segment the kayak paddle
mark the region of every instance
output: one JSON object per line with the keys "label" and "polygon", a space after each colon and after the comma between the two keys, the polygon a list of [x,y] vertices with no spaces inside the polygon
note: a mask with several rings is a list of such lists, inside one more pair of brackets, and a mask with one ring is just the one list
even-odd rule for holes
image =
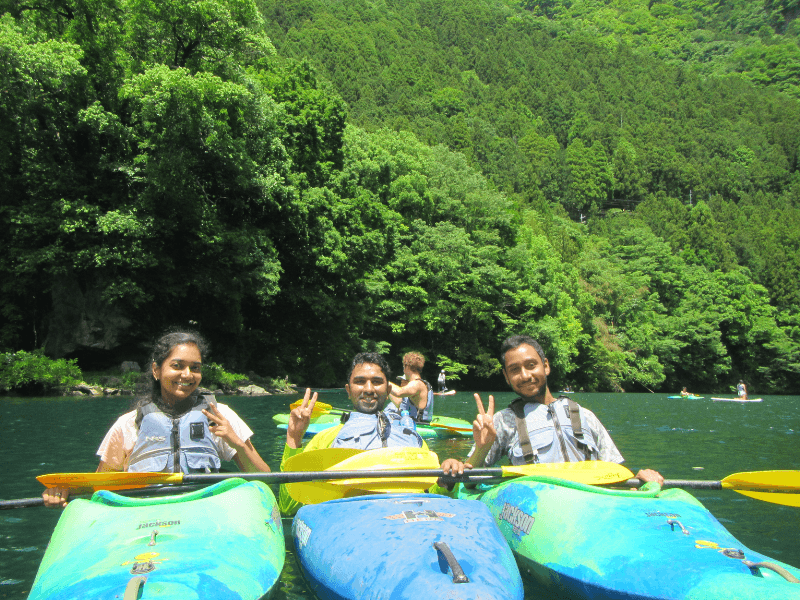
{"label": "kayak paddle", "polygon": [[[46,487],[64,486],[73,490],[134,488],[155,485],[209,484],[235,477],[272,483],[285,483],[333,480],[391,478],[401,476],[438,478],[442,473],[435,453],[420,449],[392,448],[368,451],[345,449],[324,449],[303,452],[288,459],[284,466],[293,470],[277,472],[219,473],[141,473],[131,472],[61,473],[41,475],[36,479]],[[456,480],[468,480],[474,478],[517,477],[533,475],[541,475],[595,485],[625,482],[634,475],[622,465],[600,461],[585,461],[572,463],[553,463],[468,469],[463,476],[452,476]]]}
{"label": "kayak paddle", "polygon": [[[713,490],[729,489],[752,498],[781,505],[800,507],[800,470],[775,470],[771,471],[745,472],[732,474],[720,481],[666,480],[662,487],[667,488],[708,489]],[[637,479],[631,479],[625,484],[637,487],[642,483]]]}
{"label": "kayak paddle", "polygon": [[[433,479],[442,475],[439,468],[422,469],[370,470],[328,470],[332,466],[364,452],[359,450],[325,449],[332,454],[327,458],[315,454],[322,451],[307,451],[288,460],[307,454],[324,470],[294,472],[193,474],[108,472],[102,473],[64,473],[38,476],[38,480],[48,487],[63,485],[79,492],[87,488],[114,489],[164,485],[211,484],[228,478],[237,477],[277,484],[286,483],[311,482],[339,498],[346,497],[349,488],[335,483],[340,480],[373,479],[427,477]],[[632,473],[620,465],[598,461],[528,465],[466,470],[463,476],[444,476],[445,481],[467,481],[498,477],[512,477],[540,475],[592,484],[622,483],[631,486],[639,486],[642,482],[631,477]],[[784,470],[740,473],[734,474],[721,481],[666,480],[663,488],[673,487],[692,489],[729,489],[756,499],[783,505],[800,507],[800,471]],[[0,501],[0,509],[42,505],[41,497],[18,500]],[[354,487],[349,495],[356,495],[366,491]]]}

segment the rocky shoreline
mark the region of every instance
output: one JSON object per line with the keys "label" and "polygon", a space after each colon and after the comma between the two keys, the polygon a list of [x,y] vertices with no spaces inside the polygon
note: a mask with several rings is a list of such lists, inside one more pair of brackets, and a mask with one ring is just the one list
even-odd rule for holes
{"label": "rocky shoreline", "polygon": [[[251,383],[231,390],[199,388],[201,393],[206,394],[236,396],[264,396],[293,394],[298,392],[297,386],[291,385],[287,388],[265,388]],[[135,394],[135,390],[116,387],[107,387],[100,385],[78,384],[70,388],[63,394],[64,396],[85,397],[118,396],[131,396]]]}

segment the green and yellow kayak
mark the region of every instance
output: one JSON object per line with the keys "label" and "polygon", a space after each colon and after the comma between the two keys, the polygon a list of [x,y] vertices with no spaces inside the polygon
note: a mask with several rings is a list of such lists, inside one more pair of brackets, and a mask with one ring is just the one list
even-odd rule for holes
{"label": "green and yellow kayak", "polygon": [[258,599],[268,595],[278,581],[284,565],[285,549],[281,519],[273,492],[262,482],[229,479],[204,489],[186,494],[153,498],[130,498],[106,491],[95,492],[91,500],[74,500],[68,504],[56,526],[29,595],[29,600],[157,599],[182,600],[216,598]]}
{"label": "green and yellow kayak", "polygon": [[607,598],[619,599],[752,600],[800,600],[800,570],[745,547],[694,497],[680,489],[661,490],[657,485],[639,491],[615,490],[538,476],[520,478],[494,486],[481,486],[471,490],[459,485],[456,496],[467,499],[478,499],[487,505],[515,555],[521,572],[530,576],[559,597],[592,599]]}

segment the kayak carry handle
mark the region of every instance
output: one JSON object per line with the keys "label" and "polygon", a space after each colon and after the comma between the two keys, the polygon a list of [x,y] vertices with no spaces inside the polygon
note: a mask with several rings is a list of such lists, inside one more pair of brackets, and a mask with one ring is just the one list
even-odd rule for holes
{"label": "kayak carry handle", "polygon": [[448,564],[453,575],[453,583],[469,583],[469,579],[466,575],[455,557],[446,542],[434,542],[433,546],[437,551],[443,555]]}
{"label": "kayak carry handle", "polygon": [[123,600],[137,600],[141,587],[143,587],[147,580],[147,576],[135,576],[129,580],[124,593]]}
{"label": "kayak carry handle", "polygon": [[753,571],[757,569],[765,568],[775,572],[791,583],[800,583],[800,581],[784,568],[773,563],[765,562],[754,563],[746,560],[743,563]]}

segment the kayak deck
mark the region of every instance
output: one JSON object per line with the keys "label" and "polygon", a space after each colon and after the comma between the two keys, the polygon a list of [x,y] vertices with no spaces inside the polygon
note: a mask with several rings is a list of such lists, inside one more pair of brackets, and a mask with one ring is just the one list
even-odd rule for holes
{"label": "kayak deck", "polygon": [[779,562],[743,546],[694,497],[679,489],[640,491],[613,490],[539,477],[525,477],[492,487],[469,491],[460,486],[459,498],[477,498],[487,504],[515,555],[522,571],[552,591],[568,594],[570,598],[712,599],[743,600],[800,598],[800,587],[769,568],[752,568],[747,564],[770,563],[800,579],[800,570]]}
{"label": "kayak deck", "polygon": [[30,600],[123,598],[192,600],[211,597],[256,600],[268,594],[280,577],[285,558],[283,528],[274,495],[264,483],[230,479],[189,494],[152,498],[131,498],[105,491],[96,492],[91,500],[72,500],[62,513],[44,556],[29,596]]}
{"label": "kayak deck", "polygon": [[453,499],[433,494],[384,494],[376,496],[343,499],[305,506],[298,511],[292,527],[298,562],[311,588],[320,600],[418,600],[432,598],[445,598],[452,600],[523,600],[523,586],[514,557],[486,507],[478,502]]}

